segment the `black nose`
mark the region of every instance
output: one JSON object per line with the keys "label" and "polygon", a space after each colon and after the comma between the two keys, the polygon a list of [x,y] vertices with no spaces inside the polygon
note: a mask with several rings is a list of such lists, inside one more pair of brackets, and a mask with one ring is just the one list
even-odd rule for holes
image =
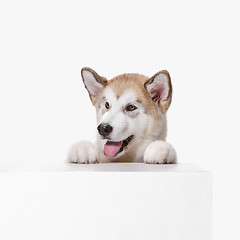
{"label": "black nose", "polygon": [[111,126],[107,124],[100,124],[97,128],[100,135],[104,136],[105,137],[111,133],[113,129],[112,126]]}

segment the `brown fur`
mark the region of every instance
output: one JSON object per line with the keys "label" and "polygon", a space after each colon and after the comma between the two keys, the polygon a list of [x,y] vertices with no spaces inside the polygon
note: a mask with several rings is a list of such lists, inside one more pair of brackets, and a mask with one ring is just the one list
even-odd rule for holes
{"label": "brown fur", "polygon": [[[171,103],[172,97],[172,88],[171,81],[169,73],[165,70],[159,72],[149,79],[149,78],[143,75],[139,74],[124,74],[117,76],[112,79],[108,81],[103,77],[98,76],[92,69],[91,72],[95,73],[100,80],[99,79],[100,84],[101,82],[107,87],[111,87],[114,91],[118,99],[120,97],[125,90],[133,88],[136,93],[138,97],[138,99],[141,103],[145,104],[145,108],[149,114],[153,114],[154,118],[158,118],[159,117],[156,111],[156,107],[154,102],[153,102],[146,89],[146,86],[151,83],[152,83],[154,79],[158,74],[163,73],[167,75],[169,80],[169,85],[170,89],[169,91],[169,95],[166,101],[161,102],[160,106],[159,106],[162,113],[165,113],[168,109]],[[98,102],[94,97],[89,94],[92,101],[95,106],[97,106],[97,102]]]}
{"label": "brown fur", "polygon": [[117,97],[117,98],[121,96],[124,91],[128,89],[133,89],[136,93],[138,100],[139,101],[143,104],[146,110],[149,114],[151,114],[156,117],[156,109],[152,100],[151,99],[144,86],[144,84],[149,78],[143,75],[137,74],[125,74],[117,76],[108,82],[108,86],[112,88],[115,93]]}

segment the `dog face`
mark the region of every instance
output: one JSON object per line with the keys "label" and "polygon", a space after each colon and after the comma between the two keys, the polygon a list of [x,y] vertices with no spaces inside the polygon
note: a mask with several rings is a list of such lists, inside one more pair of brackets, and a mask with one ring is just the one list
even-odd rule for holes
{"label": "dog face", "polygon": [[97,123],[98,137],[102,143],[103,148],[102,150],[105,156],[111,158],[116,158],[120,157],[130,150],[133,146],[141,144],[141,141],[148,138],[155,139],[163,130],[163,124],[161,120],[170,105],[171,101],[172,88],[171,84],[170,77],[167,71],[162,71],[155,74],[151,79],[139,74],[124,74],[116,77],[109,81],[106,80],[106,78],[99,76],[96,72],[89,68],[82,68],[82,76],[85,86],[88,91],[91,100],[96,109],[97,115]]}

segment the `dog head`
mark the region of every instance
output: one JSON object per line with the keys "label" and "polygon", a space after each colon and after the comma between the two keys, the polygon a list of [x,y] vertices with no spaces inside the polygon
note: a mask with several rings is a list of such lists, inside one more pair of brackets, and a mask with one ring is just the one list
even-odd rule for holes
{"label": "dog head", "polygon": [[120,75],[108,81],[106,78],[99,76],[96,72],[89,68],[83,68],[81,72],[84,84],[89,94],[91,100],[96,109],[97,115],[97,124],[98,136],[101,140],[103,144],[103,151],[105,156],[112,158],[118,158],[128,151],[135,144],[140,144],[143,138],[157,138],[162,131],[161,120],[171,104],[172,94],[172,87],[169,73],[164,70],[157,73],[151,78],[138,74],[126,74]]}

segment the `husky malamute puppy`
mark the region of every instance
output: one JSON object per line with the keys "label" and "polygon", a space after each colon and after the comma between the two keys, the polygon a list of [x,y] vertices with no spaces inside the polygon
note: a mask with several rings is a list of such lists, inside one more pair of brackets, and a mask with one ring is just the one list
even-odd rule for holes
{"label": "husky malamute puppy", "polygon": [[83,68],[81,72],[82,78],[91,100],[96,109],[97,119],[97,139],[95,144],[87,141],[81,141],[73,145],[69,151],[68,158],[68,162],[81,163],[125,162],[164,163],[176,163],[176,153],[173,147],[165,141],[167,130],[167,124],[166,113],[171,103],[172,95],[172,87],[169,73],[165,70],[158,72],[151,78],[138,74],[126,74],[120,75],[108,81],[105,77],[99,76],[96,72],[89,68]]}

